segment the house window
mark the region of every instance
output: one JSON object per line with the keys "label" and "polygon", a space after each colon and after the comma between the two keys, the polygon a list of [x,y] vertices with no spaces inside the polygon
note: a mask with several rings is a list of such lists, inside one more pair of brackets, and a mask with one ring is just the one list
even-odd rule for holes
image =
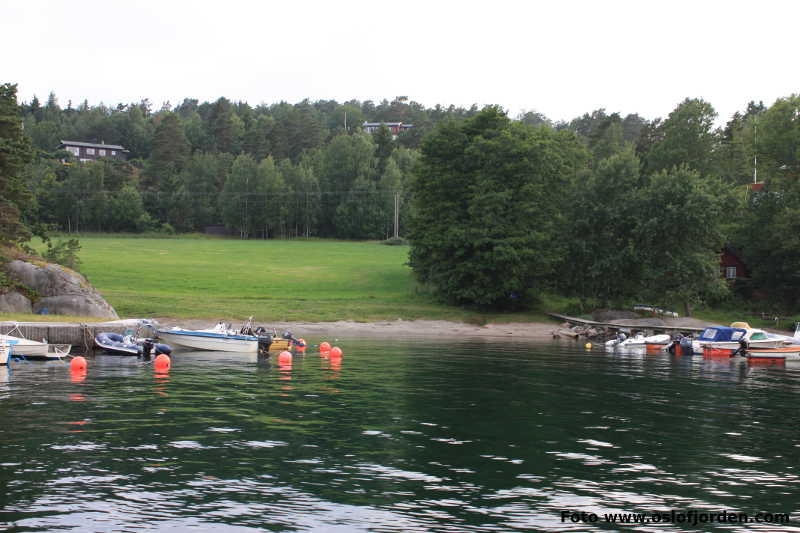
{"label": "house window", "polygon": [[78,157],[80,154],[80,148],[78,147],[66,147],[67,150],[75,156]]}
{"label": "house window", "polygon": [[726,267],[725,275],[726,279],[735,279],[737,276],[737,267],[735,266],[730,266]]}
{"label": "house window", "polygon": [[116,152],[116,150],[111,150],[111,155],[113,156],[117,155]]}
{"label": "house window", "polygon": [[99,149],[99,155],[102,156],[106,156],[106,150],[104,149]]}
{"label": "house window", "polygon": [[93,148],[86,148],[86,154],[89,155],[95,155],[95,149]]}

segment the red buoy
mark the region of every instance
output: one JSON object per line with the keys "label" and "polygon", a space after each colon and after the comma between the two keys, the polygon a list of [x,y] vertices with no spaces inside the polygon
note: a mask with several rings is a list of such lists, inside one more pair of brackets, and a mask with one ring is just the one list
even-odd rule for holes
{"label": "red buoy", "polygon": [[292,354],[288,351],[283,351],[279,354],[278,359],[278,361],[280,365],[289,364],[291,364],[292,360]]}
{"label": "red buoy", "polygon": [[70,367],[72,371],[86,371],[87,367],[87,362],[85,358],[80,356],[76,356],[78,357],[73,358],[70,363]]}
{"label": "red buoy", "polygon": [[156,371],[161,372],[168,372],[171,366],[171,361],[169,356],[162,353],[157,356],[154,361],[154,366]]}
{"label": "red buoy", "polygon": [[331,349],[331,345],[327,342],[322,342],[320,345],[320,353],[323,353],[330,352]]}
{"label": "red buoy", "polygon": [[341,358],[343,354],[343,351],[337,345],[330,350],[330,354],[331,358]]}

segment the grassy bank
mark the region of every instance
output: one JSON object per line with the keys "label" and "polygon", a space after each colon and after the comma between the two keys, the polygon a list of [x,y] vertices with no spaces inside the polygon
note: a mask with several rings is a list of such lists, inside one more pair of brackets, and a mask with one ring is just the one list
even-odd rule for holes
{"label": "grassy bank", "polygon": [[[321,322],[341,320],[362,321],[433,319],[472,323],[549,321],[543,310],[576,315],[577,299],[549,295],[539,311],[504,314],[480,313],[438,304],[418,289],[408,268],[408,246],[388,246],[374,242],[348,242],[324,240],[250,241],[214,238],[198,235],[185,236],[97,235],[80,236],[82,271],[122,317],[161,317],[241,320],[252,315],[259,321],[294,321]],[[745,320],[755,327],[768,327],[792,330],[795,317],[784,317],[778,322],[761,319],[738,305],[731,309],[698,309],[695,317],[722,324]],[[49,316],[0,314],[0,320],[34,321],[55,319]],[[85,322],[86,318],[77,317],[74,321]]]}
{"label": "grassy bank", "polygon": [[379,243],[311,240],[271,241],[218,239],[136,238],[105,236],[82,236],[80,257],[82,264],[81,270],[122,317],[155,316],[185,318],[219,318],[242,319],[252,315],[260,321],[329,321],[342,320],[371,321],[403,319],[437,319],[479,323],[490,321],[522,321],[543,320],[545,315],[534,313],[496,315],[475,313],[438,304],[426,295],[417,292],[407,261],[408,246],[387,246]]}

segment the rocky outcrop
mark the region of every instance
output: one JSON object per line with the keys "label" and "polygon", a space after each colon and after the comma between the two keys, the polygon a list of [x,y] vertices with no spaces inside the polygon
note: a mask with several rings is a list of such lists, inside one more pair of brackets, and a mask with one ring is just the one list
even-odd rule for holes
{"label": "rocky outcrop", "polygon": [[12,291],[4,294],[0,294],[0,312],[13,313],[33,313],[32,302],[27,297],[20,293],[15,291]]}
{"label": "rocky outcrop", "polygon": [[89,283],[82,275],[59,265],[48,263],[32,263],[20,260],[16,260],[6,264],[6,270],[11,278],[35,292],[40,297],[33,304],[32,308],[33,312],[46,312],[50,314],[58,314],[118,319],[117,313]]}

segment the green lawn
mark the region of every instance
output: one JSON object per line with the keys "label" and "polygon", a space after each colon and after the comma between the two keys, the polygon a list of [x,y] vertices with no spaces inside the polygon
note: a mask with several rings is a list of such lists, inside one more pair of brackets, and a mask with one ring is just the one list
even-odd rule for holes
{"label": "green lawn", "polygon": [[408,246],[388,246],[373,242],[347,242],[318,240],[248,241],[222,239],[136,238],[104,236],[80,236],[82,271],[122,317],[230,318],[242,319],[252,315],[259,321],[326,321],[345,320],[368,321],[404,319],[439,319],[474,322],[542,320],[542,314],[484,315],[438,304],[425,295],[417,293],[411,272],[407,264]]}

